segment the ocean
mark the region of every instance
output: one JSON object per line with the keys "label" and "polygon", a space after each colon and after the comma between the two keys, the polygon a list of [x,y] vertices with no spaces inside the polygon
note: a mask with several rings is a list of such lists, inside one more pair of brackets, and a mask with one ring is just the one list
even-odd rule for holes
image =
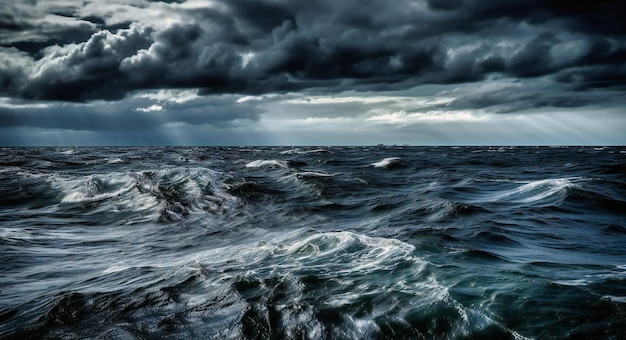
{"label": "ocean", "polygon": [[622,339],[626,333],[626,147],[436,147],[376,146],[364,147],[156,147],[0,148],[0,339],[153,339],[242,339],[528,339]]}

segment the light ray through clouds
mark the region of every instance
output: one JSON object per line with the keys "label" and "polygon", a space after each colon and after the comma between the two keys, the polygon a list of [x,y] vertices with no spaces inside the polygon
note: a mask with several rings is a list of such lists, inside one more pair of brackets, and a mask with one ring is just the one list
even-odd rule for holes
{"label": "light ray through clouds", "polygon": [[380,143],[437,144],[626,144],[624,132],[626,108],[626,26],[617,13],[625,13],[626,4],[617,0],[584,5],[539,0],[498,2],[423,0],[380,1],[194,0],[163,1],[129,0],[75,2],[63,0],[15,2],[0,1],[3,13],[0,17],[0,145],[101,145],[376,144]]}

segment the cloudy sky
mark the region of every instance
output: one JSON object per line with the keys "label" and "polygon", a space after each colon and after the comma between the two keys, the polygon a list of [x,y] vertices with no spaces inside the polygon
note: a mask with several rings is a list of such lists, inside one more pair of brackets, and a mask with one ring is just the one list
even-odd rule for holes
{"label": "cloudy sky", "polygon": [[333,145],[410,144],[414,145],[521,144],[626,144],[626,4],[623,0],[579,2],[558,0],[173,0],[0,0],[0,145]]}

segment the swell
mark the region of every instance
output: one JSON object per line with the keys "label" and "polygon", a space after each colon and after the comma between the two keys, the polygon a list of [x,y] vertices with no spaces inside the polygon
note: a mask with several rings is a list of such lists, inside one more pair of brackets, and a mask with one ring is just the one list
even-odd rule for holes
{"label": "swell", "polygon": [[[433,267],[415,254],[415,247],[394,239],[374,238],[351,232],[335,232],[312,234],[299,231],[284,235],[274,234],[264,240],[202,251],[156,266],[120,268],[96,279],[118,288],[107,292],[91,290],[96,286],[92,279],[76,284],[73,290],[61,290],[4,312],[9,322],[3,326],[3,336],[12,327],[20,325],[14,334],[26,337],[87,336],[95,334],[129,337],[193,337],[202,333],[206,336],[249,337],[382,337],[465,336],[484,332],[505,335],[512,333],[485,314],[466,308],[448,294],[448,289],[439,282]],[[123,282],[123,277],[133,277],[133,281]],[[135,324],[123,321],[128,319],[139,320]]]}
{"label": "swell", "polygon": [[[540,207],[558,207],[573,201],[579,200],[584,197],[591,198],[595,194],[587,190],[588,182],[596,180],[585,177],[563,177],[525,181],[478,179],[468,178],[448,188],[444,193],[446,197],[464,202],[494,207],[502,206],[507,208]],[[599,199],[606,198],[609,204],[616,199],[601,194],[595,197]]]}
{"label": "swell", "polygon": [[[626,197],[623,193],[626,186],[619,183],[607,183],[600,181],[598,186],[592,189],[587,186],[573,189],[564,202],[575,209],[579,209],[583,208],[587,211],[605,211],[612,214],[622,215],[626,214]],[[602,190],[598,190],[597,188],[602,188]]]}
{"label": "swell", "polygon": [[80,218],[93,219],[103,223],[138,223],[152,220],[179,221],[195,214],[216,214],[235,207],[237,199],[229,193],[219,173],[205,168],[192,168],[179,167],[163,170],[151,170],[139,172],[117,172],[83,175],[27,172],[20,169],[6,170],[1,173],[4,180],[0,186],[0,205],[7,207],[38,208],[42,216],[63,216],[63,214],[72,214]]}
{"label": "swell", "polygon": [[35,207],[48,204],[59,195],[59,191],[52,187],[51,183],[47,179],[45,175],[35,174],[26,171],[19,167],[7,167],[0,170],[0,207],[17,207],[21,206],[28,207]]}

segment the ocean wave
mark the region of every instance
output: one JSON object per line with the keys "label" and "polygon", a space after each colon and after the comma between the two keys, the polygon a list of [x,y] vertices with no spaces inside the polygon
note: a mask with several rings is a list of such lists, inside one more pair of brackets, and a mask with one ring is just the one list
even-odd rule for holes
{"label": "ocean wave", "polygon": [[548,198],[555,198],[562,199],[567,190],[576,186],[575,181],[580,181],[580,178],[558,178],[554,179],[547,179],[527,182],[512,190],[499,193],[492,197],[492,201],[518,203],[528,204],[546,200]]}
{"label": "ocean wave", "polygon": [[595,188],[583,187],[575,187],[567,197],[567,203],[569,203],[576,209],[585,208],[591,210],[599,210],[608,212],[619,215],[623,215],[626,214],[626,195],[621,195],[614,189],[624,185],[613,183],[606,185],[608,183],[604,183],[603,188],[599,190]]}
{"label": "ocean wave", "polygon": [[295,176],[299,179],[324,178],[326,178],[338,176],[340,174],[334,173],[319,172],[313,171],[304,171],[306,172],[301,172],[295,173]]}
{"label": "ocean wave", "polygon": [[281,189],[274,185],[256,181],[241,179],[243,180],[229,181],[227,182],[225,187],[228,194],[232,195],[241,199],[248,203],[255,201],[271,200],[273,198],[282,196],[284,193]]}
{"label": "ocean wave", "polygon": [[288,168],[288,165],[286,161],[278,160],[257,160],[249,162],[245,166],[248,168],[253,168],[268,167],[273,167]]}
{"label": "ocean wave", "polygon": [[305,149],[305,150],[299,148],[295,148],[295,149],[286,150],[281,152],[280,154],[287,155],[301,155],[314,154],[333,153],[327,149],[320,148],[316,149],[309,150]]}
{"label": "ocean wave", "polygon": [[[445,196],[450,199],[472,204],[489,204],[494,203],[501,204],[505,204],[511,207],[516,206],[533,206],[538,207],[557,206],[563,203],[573,190],[580,188],[580,183],[590,179],[579,177],[568,177],[566,178],[556,178],[527,181],[495,180],[484,181],[471,178],[466,178],[448,189],[453,194]],[[502,189],[502,187],[510,187],[506,189]]]}
{"label": "ocean wave", "polygon": [[626,235],[626,226],[618,224],[612,223],[602,229],[602,232],[608,234]]}
{"label": "ocean wave", "polygon": [[455,184],[444,189],[444,197],[449,200],[475,205],[488,210],[492,208],[498,209],[502,207],[516,208],[527,207],[543,208],[550,207],[565,209],[572,211],[583,209],[590,211],[608,211],[612,213],[620,214],[626,211],[626,196],[619,193],[621,184],[589,177],[577,176],[534,180],[530,181],[515,181],[508,179],[478,179],[470,177],[460,180]]}
{"label": "ocean wave", "polygon": [[389,169],[404,168],[408,167],[408,163],[400,158],[398,157],[387,157],[389,158],[384,158],[383,160],[370,164],[377,168],[387,168]]}
{"label": "ocean wave", "polygon": [[[451,296],[429,263],[416,255],[415,247],[395,239],[372,237],[353,232],[330,232],[311,234],[302,229],[287,233],[268,233],[259,241],[215,248],[182,256],[161,256],[103,268],[102,277],[86,280],[74,285],[74,291],[64,291],[31,301],[26,312],[5,312],[12,321],[31,325],[22,329],[21,334],[45,334],[49,336],[73,334],[80,338],[95,334],[134,334],[143,329],[144,335],[152,337],[198,335],[199,330],[212,337],[226,334],[232,337],[260,336],[333,338],[340,337],[416,337],[425,336],[452,337],[494,332],[501,335],[512,334],[486,314],[474,308],[465,307]],[[93,290],[103,284],[114,289],[108,292]],[[34,322],[28,316],[34,312],[41,316]],[[139,321],[135,323],[122,322],[130,317]]]}
{"label": "ocean wave", "polygon": [[71,155],[75,153],[75,150],[73,149],[66,149],[68,150],[61,151],[58,153],[65,155]]}
{"label": "ocean wave", "polygon": [[308,164],[308,163],[304,161],[294,160],[287,160],[286,163],[289,167],[295,167],[295,168],[307,166]]}
{"label": "ocean wave", "polygon": [[[207,271],[229,273],[228,277],[234,279],[231,286],[247,306],[241,320],[243,334],[279,335],[283,337],[303,336],[307,337],[334,336],[364,337],[389,336],[394,331],[405,336],[416,336],[435,333],[442,335],[447,334],[467,335],[496,323],[478,311],[466,308],[451,298],[447,289],[428,268],[430,264],[415,255],[415,247],[395,239],[371,237],[352,232],[330,232],[306,236],[299,232],[276,238],[268,238],[253,245],[230,246],[212,250],[196,255],[192,262],[201,264]],[[433,328],[432,318],[450,324],[450,330]],[[387,328],[391,322],[404,326],[394,330]],[[447,320],[438,315],[445,310]],[[334,314],[332,321],[327,318]]]}
{"label": "ocean wave", "polygon": [[402,196],[392,199],[386,199],[381,202],[374,201],[370,204],[372,211],[380,211],[385,212],[390,223],[397,224],[404,224],[408,223],[421,224],[425,222],[430,223],[446,222],[452,219],[463,218],[468,218],[476,215],[489,213],[489,210],[475,204],[464,203],[451,201],[435,197],[414,199],[410,197]]}
{"label": "ocean wave", "polygon": [[125,223],[137,223],[156,218],[171,221],[182,220],[193,214],[203,215],[222,212],[237,205],[237,198],[229,194],[226,186],[217,172],[204,168],[188,168],[181,167],[154,171],[150,170],[141,172],[113,173],[84,176],[53,175],[48,178],[54,188],[60,191],[62,197],[59,203],[69,205],[66,209],[85,209],[90,211],[87,215],[112,215],[107,220],[116,220],[115,214],[123,214]]}
{"label": "ocean wave", "polygon": [[125,162],[124,160],[118,157],[112,157],[114,158],[109,158],[107,161],[108,164],[120,164]]}
{"label": "ocean wave", "polygon": [[[31,302],[30,312],[37,311],[45,318],[31,325],[33,333],[66,334],[70,329],[80,337],[89,334],[115,332],[132,333],[143,327],[149,328],[151,336],[171,335],[168,325],[176,328],[185,336],[191,336],[197,328],[208,327],[210,335],[217,336],[216,328],[233,336],[326,337],[349,336],[389,336],[394,333],[409,336],[432,334],[466,334],[485,327],[485,318],[467,318],[468,313],[477,313],[465,308],[451,298],[446,287],[441,284],[427,262],[415,255],[415,247],[395,239],[371,237],[353,232],[328,232],[309,235],[303,229],[287,233],[269,233],[259,241],[215,248],[177,257],[164,254],[155,258],[147,258],[138,263],[115,264],[103,269],[102,276],[74,285],[74,291],[61,293]],[[111,293],[94,293],[92,289],[99,284],[118,288]],[[119,323],[130,315],[142,316],[138,325]],[[432,322],[433,318],[441,322],[449,323],[452,329],[438,329]],[[389,322],[404,326],[399,329],[388,329]],[[159,284],[160,289],[135,289]],[[220,315],[219,319],[202,317],[214,314]],[[18,321],[28,317],[23,313]]]}
{"label": "ocean wave", "polygon": [[63,181],[60,187],[63,192],[67,194],[61,199],[61,203],[83,203],[99,201],[119,196],[128,192],[135,188],[137,183],[135,179],[131,177],[113,173],[105,175],[93,175],[86,178],[73,181]]}
{"label": "ocean wave", "polygon": [[33,207],[44,206],[53,202],[57,194],[57,189],[52,186],[49,180],[49,175],[40,174],[27,171],[19,167],[14,167],[10,166],[0,170],[0,206],[18,206],[23,205]]}

